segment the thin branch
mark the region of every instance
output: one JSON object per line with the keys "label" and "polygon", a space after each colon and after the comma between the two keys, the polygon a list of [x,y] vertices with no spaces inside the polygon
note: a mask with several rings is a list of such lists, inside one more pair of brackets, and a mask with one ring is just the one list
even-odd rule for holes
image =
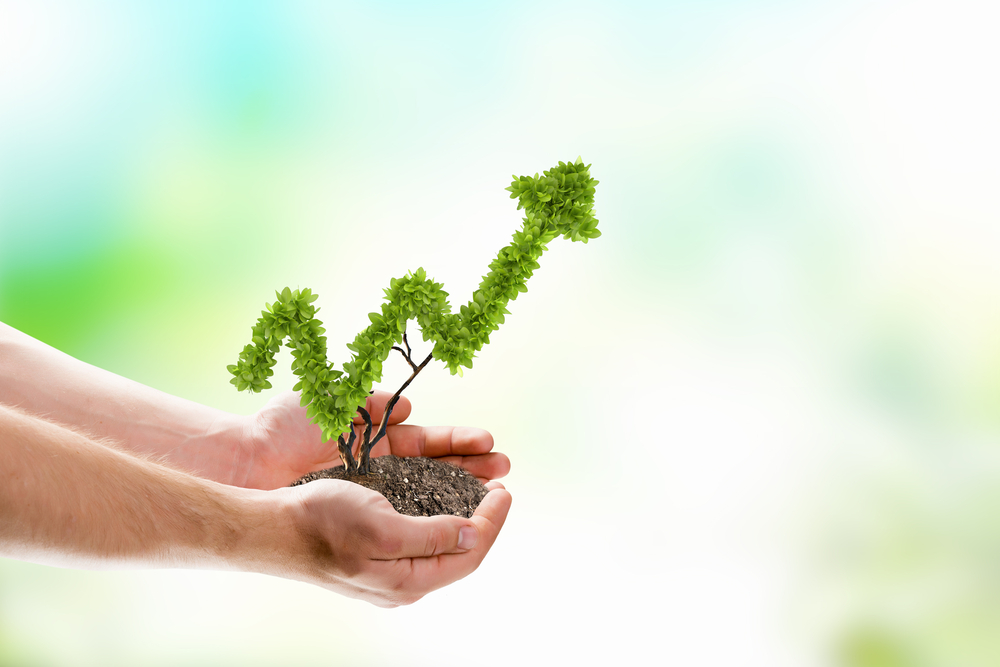
{"label": "thin branch", "polygon": [[364,438],[363,443],[367,443],[369,440],[371,431],[373,427],[373,423],[371,419],[370,415],[367,410],[363,407],[359,407],[358,411],[361,415],[363,420],[365,421],[366,427],[364,434]]}
{"label": "thin branch", "polygon": [[356,463],[352,453],[352,451],[356,436],[353,426],[350,432],[349,440],[345,442],[343,434],[338,437],[338,447],[340,454],[345,466],[345,471],[349,473],[356,467]]}
{"label": "thin branch", "polygon": [[393,346],[392,349],[399,351],[404,357],[407,362],[414,371],[417,371],[417,366],[412,358],[412,350],[408,342],[407,333],[404,329],[403,336],[403,342],[406,347],[405,351],[398,346]]}
{"label": "thin branch", "polygon": [[384,436],[387,429],[389,418],[394,408],[400,397],[400,393],[398,392],[391,397],[386,406],[379,429],[371,443],[370,447],[372,447]]}
{"label": "thin branch", "polygon": [[404,357],[404,358],[410,366],[414,371],[417,367],[416,366],[408,354],[402,349],[398,346],[393,346],[392,349],[400,352]]}
{"label": "thin branch", "polygon": [[403,336],[403,341],[406,347],[408,360],[410,360],[412,366],[412,351],[407,338],[407,333],[404,329]]}
{"label": "thin branch", "polygon": [[368,454],[370,451],[369,443],[373,425],[370,415],[364,407],[359,407],[358,411],[365,422],[366,427],[359,448],[359,452],[357,466],[358,472],[363,474],[367,473]]}
{"label": "thin branch", "polygon": [[403,342],[406,347],[405,351],[397,345],[391,348],[399,351],[413,370],[411,375],[395,393],[386,404],[380,425],[374,438],[370,439],[372,427],[372,421],[368,412],[363,408],[358,409],[367,426],[359,450],[357,465],[357,474],[368,474],[370,466],[370,454],[375,445],[385,436],[391,414],[403,391],[429,362],[432,358],[432,353],[428,355],[419,366],[412,361],[412,352],[405,330],[403,336]]}
{"label": "thin branch", "polygon": [[404,383],[397,391],[394,396],[398,397],[401,393],[412,381],[416,376],[429,362],[432,358],[432,354],[428,354],[428,356],[423,360],[419,366],[415,368],[414,373]]}
{"label": "thin branch", "polygon": [[380,426],[374,438],[368,447],[369,452],[385,434],[391,413],[402,393],[417,375],[429,362],[432,358],[432,354],[428,354],[421,364],[417,366],[412,374],[387,402]]}

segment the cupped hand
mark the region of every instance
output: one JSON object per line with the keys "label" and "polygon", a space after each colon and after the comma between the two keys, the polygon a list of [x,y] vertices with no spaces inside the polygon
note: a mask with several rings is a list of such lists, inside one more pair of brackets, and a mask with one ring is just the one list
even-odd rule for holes
{"label": "cupped hand", "polygon": [[384,497],[375,492],[350,482],[324,479],[277,492],[287,496],[297,539],[293,557],[283,562],[281,569],[272,573],[313,583],[348,596],[363,599],[382,607],[392,607],[412,603],[432,591],[465,577],[477,568],[496,539],[510,509],[511,497],[499,482],[488,482],[490,490],[471,519],[452,516],[412,517],[398,514]]}
{"label": "cupped hand", "polygon": [[[307,418],[306,409],[299,405],[299,394],[292,392],[285,392],[270,400],[252,419],[246,439],[248,452],[242,457],[245,461],[235,476],[237,484],[248,488],[273,489],[286,486],[306,473],[342,465],[335,439],[323,443],[320,428]],[[411,413],[411,404],[405,396],[399,399],[392,413],[385,436],[372,450],[373,457],[391,454],[402,457],[423,456],[440,459],[461,466],[484,482],[502,477],[509,472],[510,464],[506,455],[492,451],[493,439],[489,432],[478,428],[442,426],[424,427],[402,423]],[[377,428],[390,394],[377,390],[367,401],[365,408],[371,414]],[[364,421],[356,414],[354,422],[357,433],[363,431]]]}

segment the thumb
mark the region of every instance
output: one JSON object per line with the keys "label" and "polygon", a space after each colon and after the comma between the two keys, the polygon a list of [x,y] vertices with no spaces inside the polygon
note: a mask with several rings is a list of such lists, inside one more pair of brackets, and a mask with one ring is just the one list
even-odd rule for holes
{"label": "thumb", "polygon": [[387,560],[403,558],[412,558],[429,557],[438,555],[463,553],[475,547],[480,538],[478,527],[469,519],[451,516],[413,517],[401,515],[394,529],[396,540],[393,541],[391,553],[383,554]]}

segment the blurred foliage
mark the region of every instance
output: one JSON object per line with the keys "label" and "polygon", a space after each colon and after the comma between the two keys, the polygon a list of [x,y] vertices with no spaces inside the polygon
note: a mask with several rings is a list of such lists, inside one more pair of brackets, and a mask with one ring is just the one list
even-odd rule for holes
{"label": "blurred foliage", "polygon": [[899,641],[886,632],[882,632],[870,627],[863,627],[847,637],[841,649],[841,662],[846,667],[919,667],[917,663],[908,657],[908,653]]}
{"label": "blurred foliage", "polygon": [[95,251],[48,261],[40,257],[29,263],[8,262],[0,266],[0,312],[5,323],[70,354],[78,353],[78,343],[100,334],[109,323],[118,320],[141,304],[157,300],[170,290],[171,279],[178,270],[175,257],[145,243],[121,243]]}

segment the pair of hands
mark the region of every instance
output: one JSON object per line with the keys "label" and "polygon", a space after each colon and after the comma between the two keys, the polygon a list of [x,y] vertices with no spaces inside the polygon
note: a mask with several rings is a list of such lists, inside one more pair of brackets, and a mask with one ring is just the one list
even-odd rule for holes
{"label": "pair of hands", "polygon": [[[308,472],[342,465],[336,441],[323,442],[320,428],[309,421],[296,393],[287,392],[276,397],[254,416],[245,440],[253,444],[237,476],[245,487],[274,490],[283,497],[297,534],[312,557],[299,561],[304,566],[283,574],[315,583],[349,596],[365,599],[382,607],[413,603],[429,592],[460,579],[476,569],[496,539],[511,505],[511,496],[496,479],[506,475],[511,465],[503,453],[492,452],[493,437],[483,429],[458,427],[424,427],[402,423],[411,413],[411,403],[403,396],[395,407],[385,437],[373,448],[372,457],[390,454],[402,457],[427,456],[460,465],[485,483],[490,491],[471,519],[450,516],[410,517],[398,514],[382,495],[355,484],[338,480],[319,480],[289,489],[289,484]],[[390,394],[378,391],[368,399],[366,409],[373,415],[381,415]],[[354,426],[360,431],[364,425],[358,416]]]}
{"label": "pair of hands", "polygon": [[[0,530],[0,554],[63,566],[152,565],[237,568],[300,579],[385,606],[407,603],[476,569],[505,521],[511,498],[498,482],[488,481],[491,490],[474,517],[401,517],[381,495],[349,482],[322,479],[293,489],[287,485],[306,473],[340,464],[337,442],[323,442],[320,429],[310,422],[297,394],[287,392],[274,398],[256,416],[237,416],[168,394],[77,360],[0,322]],[[500,478],[510,469],[507,456],[492,452],[492,436],[480,429],[404,425],[412,407],[404,397],[396,406],[387,434],[372,455],[427,456],[456,462],[484,481]],[[372,415],[381,415],[389,395],[382,391],[371,396],[366,407]]]}

